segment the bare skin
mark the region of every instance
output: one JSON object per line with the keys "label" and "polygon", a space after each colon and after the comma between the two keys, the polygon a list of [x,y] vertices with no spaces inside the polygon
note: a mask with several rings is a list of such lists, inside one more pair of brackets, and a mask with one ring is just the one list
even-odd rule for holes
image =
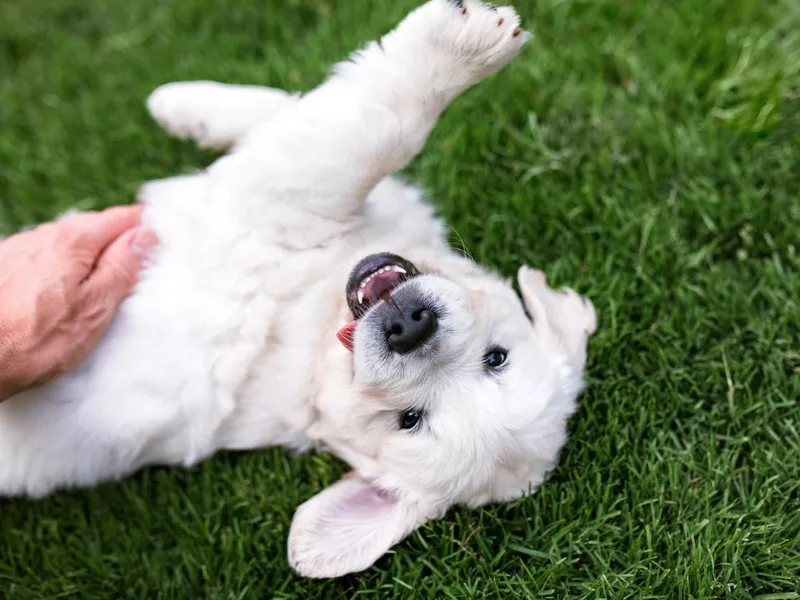
{"label": "bare skin", "polygon": [[141,206],[111,208],[101,212],[79,213],[12,236],[0,243],[0,402],[27,388],[45,383],[54,377],[77,366],[100,340],[118,307],[135,285],[144,258],[157,242],[156,235],[140,226]]}

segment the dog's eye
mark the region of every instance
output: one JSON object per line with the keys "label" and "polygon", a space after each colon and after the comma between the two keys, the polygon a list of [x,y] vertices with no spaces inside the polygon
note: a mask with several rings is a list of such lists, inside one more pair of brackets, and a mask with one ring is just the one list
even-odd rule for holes
{"label": "dog's eye", "polygon": [[401,415],[399,424],[401,429],[406,430],[412,429],[417,426],[422,417],[422,413],[420,411],[411,409],[405,412]]}
{"label": "dog's eye", "polygon": [[491,369],[496,369],[502,366],[506,362],[507,356],[507,351],[498,347],[493,347],[484,356],[484,364]]}

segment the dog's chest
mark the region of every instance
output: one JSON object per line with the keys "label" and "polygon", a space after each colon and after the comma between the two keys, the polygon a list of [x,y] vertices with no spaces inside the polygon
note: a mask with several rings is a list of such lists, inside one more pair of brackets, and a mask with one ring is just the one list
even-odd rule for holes
{"label": "dog's chest", "polygon": [[351,380],[351,359],[348,352],[336,340],[335,333],[341,321],[346,321],[348,312],[341,293],[328,283],[309,290],[292,302],[281,306],[270,326],[261,350],[253,360],[235,399],[236,408],[220,430],[220,447],[240,449],[273,445],[283,445],[301,449],[308,444],[306,433],[315,418],[314,400],[321,390],[330,386],[333,380]]}
{"label": "dog's chest", "polygon": [[[429,208],[420,203],[419,193],[388,179],[374,191],[361,218],[345,227],[325,244],[297,251],[266,234],[220,236],[216,231],[230,221],[224,214],[215,219],[205,219],[201,226],[207,228],[204,246],[186,243],[168,246],[127,310],[131,317],[119,333],[127,341],[138,339],[145,362],[163,379],[157,394],[180,406],[181,417],[174,422],[174,435],[168,436],[178,448],[190,448],[187,463],[217,448],[243,449],[276,444],[303,446],[306,442],[305,432],[314,417],[314,400],[322,391],[348,393],[352,377],[352,356],[336,341],[335,332],[350,319],[344,291],[350,268],[368,253],[387,251],[410,256],[436,248],[435,254],[446,253],[441,237],[441,226],[433,217]],[[168,206],[162,203],[155,213],[163,218]],[[220,245],[232,238],[236,244]]]}

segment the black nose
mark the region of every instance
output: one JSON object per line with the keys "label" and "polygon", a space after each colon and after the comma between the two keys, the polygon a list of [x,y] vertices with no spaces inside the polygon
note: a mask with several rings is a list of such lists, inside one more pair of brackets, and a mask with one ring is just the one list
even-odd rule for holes
{"label": "black nose", "polygon": [[390,349],[399,354],[405,354],[421,346],[434,334],[438,327],[438,320],[434,311],[423,305],[420,301],[413,299],[394,301],[394,306],[388,307],[382,323],[387,342]]}

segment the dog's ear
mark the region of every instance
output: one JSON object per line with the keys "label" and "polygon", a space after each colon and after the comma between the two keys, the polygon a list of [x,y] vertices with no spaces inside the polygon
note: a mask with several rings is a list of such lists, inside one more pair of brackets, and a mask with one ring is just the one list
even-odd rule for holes
{"label": "dog's ear", "polygon": [[415,510],[355,474],[350,474],[304,503],[296,511],[289,534],[288,551],[290,565],[301,576],[316,578],[331,578],[367,569],[391,547],[405,537],[421,523]]}
{"label": "dog's ear", "polygon": [[518,271],[518,281],[524,304],[535,325],[547,327],[553,332],[571,356],[581,365],[585,363],[588,337],[596,331],[596,314],[592,302],[568,288],[554,290],[547,285],[544,273],[523,265]]}

